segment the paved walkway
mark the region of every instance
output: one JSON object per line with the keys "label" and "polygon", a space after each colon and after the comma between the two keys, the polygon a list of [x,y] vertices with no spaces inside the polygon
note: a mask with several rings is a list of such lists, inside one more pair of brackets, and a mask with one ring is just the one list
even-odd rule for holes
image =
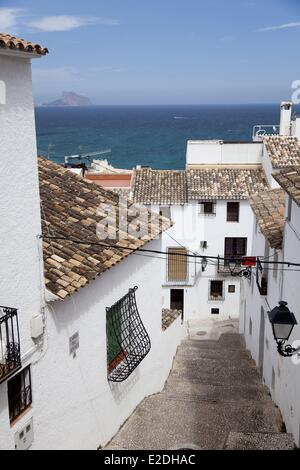
{"label": "paved walkway", "polygon": [[138,449],[153,450],[157,449],[166,450],[185,448],[198,449],[293,449],[293,441],[290,435],[282,433],[282,420],[280,412],[271,399],[267,389],[262,383],[256,367],[249,354],[245,349],[242,338],[237,332],[237,322],[211,322],[191,322],[189,326],[189,338],[180,345],[169,377],[164,390],[160,393],[144,400],[138,407],[106,449],[122,449],[131,450]]}

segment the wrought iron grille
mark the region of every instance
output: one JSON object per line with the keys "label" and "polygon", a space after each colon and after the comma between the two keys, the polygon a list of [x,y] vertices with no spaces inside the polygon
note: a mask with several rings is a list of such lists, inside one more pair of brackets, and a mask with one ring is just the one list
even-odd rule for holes
{"label": "wrought iron grille", "polygon": [[108,372],[108,380],[114,382],[122,382],[126,380],[138,366],[150,351],[151,347],[151,342],[148,334],[143,324],[138,311],[135,294],[137,287],[129,290],[129,292],[111,307],[106,309],[107,354]]}
{"label": "wrought iron grille", "polygon": [[265,296],[268,294],[268,282],[266,276],[265,278],[263,267],[259,259],[257,259],[256,281],[256,282],[260,295]]}
{"label": "wrought iron grille", "polygon": [[0,306],[0,383],[5,380],[21,367],[20,343],[19,336],[19,331],[17,309]]}

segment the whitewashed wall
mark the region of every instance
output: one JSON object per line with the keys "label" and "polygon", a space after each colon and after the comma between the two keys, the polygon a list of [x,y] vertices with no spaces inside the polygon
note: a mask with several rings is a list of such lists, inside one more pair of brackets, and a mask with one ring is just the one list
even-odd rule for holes
{"label": "whitewashed wall", "polygon": [[[24,416],[12,431],[18,430],[33,415],[35,441],[31,449],[95,449],[106,444],[143,399],[147,396],[161,391],[168,376],[177,347],[184,336],[184,327],[179,319],[164,333],[161,328],[161,263],[159,259],[132,255],[64,302],[52,302],[47,309],[47,347],[39,361],[32,366],[33,398],[32,410]],[[107,381],[106,356],[106,309],[116,302],[134,286],[139,286],[136,294],[139,311],[152,343],[151,351],[131,376],[121,384],[111,384]],[[69,337],[79,331],[80,346],[75,359],[69,355]],[[160,240],[156,240],[147,245],[148,249],[160,250]]]}
{"label": "whitewashed wall", "polygon": [[[30,318],[41,311],[42,300],[41,257],[38,248],[37,236],[41,233],[40,218],[38,177],[37,171],[35,126],[31,79],[31,68],[29,59],[22,59],[0,54],[0,82],[3,82],[0,105],[0,237],[1,241],[0,262],[0,305],[14,307],[19,310],[19,320],[21,343],[21,352],[24,363],[31,353],[34,345],[30,336]],[[7,396],[7,384],[0,384],[0,448],[14,447],[7,416],[6,402]]]}
{"label": "whitewashed wall", "polygon": [[[271,326],[267,315],[268,311],[276,306],[281,299],[287,301],[291,310],[295,315],[299,325],[300,325],[300,303],[299,296],[300,272],[292,272],[282,271],[280,267],[276,270],[273,265],[268,273],[268,293],[266,297],[260,295],[254,280],[251,286],[247,281],[243,281],[242,286],[240,317],[240,332],[245,335],[246,344],[258,366],[261,368],[263,380],[270,390],[272,397],[280,409],[288,431],[293,434],[296,444],[300,447],[300,359],[283,358],[278,354]],[[300,264],[300,208],[293,202],[291,224],[286,223],[283,248],[276,256],[274,249],[267,249],[268,245],[260,231],[254,231],[253,246],[252,250],[253,254],[264,252],[274,260],[282,261],[287,260]],[[289,342],[299,341],[300,346],[300,327],[296,326]],[[249,328],[252,323],[252,334]],[[263,328],[263,321],[266,326]]]}
{"label": "whitewashed wall", "polygon": [[251,143],[247,142],[228,143],[218,140],[213,141],[188,141],[187,145],[186,162],[187,166],[207,164],[255,164],[261,163],[262,157],[262,143],[260,142]]}

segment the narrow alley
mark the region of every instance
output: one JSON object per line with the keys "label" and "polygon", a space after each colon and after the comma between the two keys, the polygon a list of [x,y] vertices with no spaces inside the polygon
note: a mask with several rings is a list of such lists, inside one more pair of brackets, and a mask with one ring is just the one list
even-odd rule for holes
{"label": "narrow alley", "polygon": [[189,322],[189,337],[178,348],[171,373],[162,392],[144,400],[106,448],[107,450],[120,449],[126,450],[145,449],[153,449],[170,450],[183,449],[222,450],[253,449],[286,450],[294,448],[292,436],[285,433],[280,411],[273,402],[250,355],[245,349],[243,339],[238,333],[238,322],[230,321],[209,323]]}

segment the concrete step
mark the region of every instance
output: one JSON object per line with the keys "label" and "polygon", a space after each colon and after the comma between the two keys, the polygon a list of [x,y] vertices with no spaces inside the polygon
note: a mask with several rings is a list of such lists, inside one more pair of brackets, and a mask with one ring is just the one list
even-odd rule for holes
{"label": "concrete step", "polygon": [[219,351],[219,350],[223,351],[227,350],[238,351],[242,351],[246,348],[240,346],[236,343],[228,344],[221,343],[220,341],[210,340],[196,340],[186,339],[181,343],[180,348],[184,348],[187,346],[192,346],[198,348],[199,350],[203,349],[208,350],[214,350]]}
{"label": "concrete step", "polygon": [[265,385],[261,384],[242,386],[235,385],[233,386],[221,384],[220,385],[202,384],[192,382],[172,377],[170,377],[166,384],[163,393],[172,396],[176,396],[186,398],[190,398],[205,402],[216,402],[225,403],[251,401],[257,401],[262,403],[266,403],[270,402],[270,394],[267,387]]}
{"label": "concrete step", "polygon": [[224,447],[225,450],[266,450],[270,451],[283,450],[294,450],[295,446],[293,437],[291,434],[277,433],[244,433],[230,432],[228,438]]}
{"label": "concrete step", "polygon": [[211,349],[199,348],[192,346],[187,345],[183,348],[179,348],[177,354],[177,358],[190,358],[191,360],[195,359],[218,360],[226,360],[234,362],[244,361],[248,361],[249,364],[254,363],[249,352],[245,350],[242,351],[232,350],[216,349],[218,350]]}
{"label": "concrete step", "polygon": [[174,363],[173,369],[170,377],[193,382],[193,383],[217,385],[228,385],[235,386],[240,385],[242,386],[257,385],[261,383],[261,378],[256,368],[248,366],[246,367],[239,365],[226,364],[226,366],[220,361],[207,361],[203,359],[201,360],[192,362],[188,360],[182,363]]}
{"label": "concrete step", "polygon": [[[273,405],[247,403],[213,404],[202,402],[193,402],[165,397],[163,393],[146,399],[137,409],[118,434],[113,443],[117,447],[130,450],[146,448],[150,450],[159,448],[163,450],[178,448],[188,443],[201,449],[223,449],[230,432],[243,433],[252,432],[271,433],[279,433],[282,422],[280,413]],[[145,436],[147,436],[147,440],[145,448]]]}
{"label": "concrete step", "polygon": [[242,335],[241,335],[234,333],[226,333],[222,335],[221,335],[219,339],[219,344],[223,345],[221,346],[232,348],[232,347],[241,348],[241,349],[245,348],[245,341]]}

